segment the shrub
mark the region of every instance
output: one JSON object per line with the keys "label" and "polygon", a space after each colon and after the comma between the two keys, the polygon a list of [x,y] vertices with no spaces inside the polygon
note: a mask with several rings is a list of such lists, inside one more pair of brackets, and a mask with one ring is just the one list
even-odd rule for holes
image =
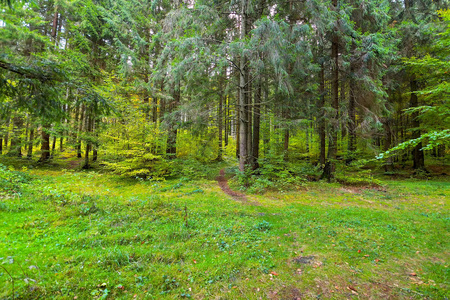
{"label": "shrub", "polygon": [[125,159],[112,162],[104,162],[105,166],[114,173],[126,177],[139,178],[155,180],[160,180],[170,174],[171,166],[170,162],[166,161],[162,156],[156,155],[149,153],[145,153],[142,151],[131,151],[126,154]]}
{"label": "shrub", "polygon": [[23,172],[15,171],[12,167],[8,168],[0,163],[0,194],[20,194],[22,189],[23,184],[25,184],[29,182],[31,178],[30,176]]}

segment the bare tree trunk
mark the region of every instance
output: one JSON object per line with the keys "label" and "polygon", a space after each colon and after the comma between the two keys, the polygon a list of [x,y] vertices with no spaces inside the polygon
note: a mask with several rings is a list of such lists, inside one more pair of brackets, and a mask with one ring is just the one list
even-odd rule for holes
{"label": "bare tree trunk", "polygon": [[348,127],[348,156],[346,162],[348,165],[352,162],[355,157],[356,143],[356,106],[355,108],[356,101],[355,88],[356,90],[354,69],[353,62],[350,67],[350,90],[349,103],[348,112],[349,116]]}
{"label": "bare tree trunk", "polygon": [[[218,90],[219,88],[218,94],[219,98],[218,113],[217,123],[218,121],[218,154],[216,160],[219,161],[223,160],[223,108],[224,98],[223,85],[225,78],[224,79],[225,73],[222,77],[221,75],[220,79]],[[226,125],[225,127],[225,135],[226,133]]]}
{"label": "bare tree trunk", "polygon": [[319,161],[321,168],[323,168],[325,164],[326,160],[326,143],[325,120],[325,82],[324,67],[324,63],[321,64],[320,79],[320,88],[319,86],[320,96],[319,107],[320,111],[319,116],[319,130],[320,150]]}
{"label": "bare tree trunk", "polygon": [[180,82],[174,85],[173,95],[173,99],[169,106],[169,112],[175,114],[172,120],[169,120],[170,124],[169,123],[168,136],[166,150],[167,157],[170,159],[176,158],[177,149],[176,145],[177,141],[177,132],[176,123],[178,120],[178,113],[175,112],[180,102],[181,98]]}
{"label": "bare tree trunk", "polygon": [[[262,124],[267,123],[269,128],[266,134],[265,133],[263,139],[264,147],[264,155],[267,155],[270,150],[270,137],[271,139],[270,130],[271,130],[270,117],[267,120],[267,122],[262,122],[264,123]],[[266,74],[264,77],[264,89],[263,87],[264,93],[264,102],[266,103],[265,108],[265,116],[268,116],[269,104],[268,106],[269,98],[269,88],[268,77]]]}
{"label": "bare tree trunk", "polygon": [[284,160],[287,161],[288,161],[289,157],[289,144],[290,132],[288,128],[284,128],[284,135],[283,142],[284,140],[283,146]]}
{"label": "bare tree trunk", "polygon": [[225,103],[224,116],[224,147],[226,148],[228,145],[228,140],[230,132],[229,125],[229,95],[226,95],[224,105]]}
{"label": "bare tree trunk", "polygon": [[[82,143],[81,138],[82,133],[83,129],[83,123],[85,123],[86,108],[84,104],[80,107],[81,110],[79,118],[78,136],[77,139],[77,157],[80,158],[82,157],[81,150]],[[85,126],[85,131],[87,131],[87,129]]]}
{"label": "bare tree trunk", "polygon": [[[339,105],[339,48],[339,41],[337,33],[337,28],[335,28],[334,37],[333,37],[331,50],[332,50],[331,56],[334,61],[333,67],[332,90],[332,106],[333,110],[334,110],[330,128],[330,134],[328,152],[328,158],[324,168],[323,177],[331,180],[334,176],[336,166],[335,163],[337,152],[338,133]],[[333,0],[333,5],[335,10],[337,10],[337,0]]]}
{"label": "bare tree trunk", "polygon": [[[86,108],[85,117],[85,132],[89,134],[91,133],[92,115],[92,109],[88,108]],[[90,168],[89,161],[89,153],[91,150],[92,145],[89,139],[87,141],[86,139],[85,157],[85,161],[83,167],[83,169],[88,169]]]}
{"label": "bare tree trunk", "polygon": [[[236,158],[238,158],[239,160],[240,154],[240,102],[241,104],[240,97],[240,87],[237,91],[236,102],[236,107],[235,111],[236,117],[235,123],[236,143]],[[238,86],[240,82],[240,79],[238,79]]]}
{"label": "bare tree trunk", "polygon": [[51,158],[53,158],[55,153],[57,140],[56,134],[54,137],[53,135],[53,140],[51,154]]}
{"label": "bare tree trunk", "polygon": [[98,134],[96,131],[96,127],[98,120],[95,119],[97,118],[92,118],[91,132],[94,134],[96,139],[95,140],[93,146],[92,161],[95,162],[98,160]]}
{"label": "bare tree trunk", "polygon": [[[420,169],[425,170],[424,156],[424,152],[422,150],[422,143],[420,143],[414,147],[413,152],[413,167],[416,171]],[[413,78],[410,82],[411,91],[410,102],[410,107],[415,108],[413,107],[418,107],[418,98],[416,93],[418,89],[417,81]],[[420,126],[420,122],[418,118],[418,114],[416,111],[412,116],[412,128],[413,126],[412,138],[415,139],[419,138],[421,134],[419,127]]]}
{"label": "bare tree trunk", "polygon": [[[383,151],[385,152],[389,150],[391,148],[392,144],[392,124],[393,120],[389,118],[385,118],[383,124],[385,136],[385,139],[383,147]],[[393,168],[393,164],[392,157],[389,157],[386,162],[384,166],[385,170],[385,172],[389,172],[389,166],[392,172]]]}
{"label": "bare tree trunk", "polygon": [[[243,53],[240,58],[239,65],[240,72],[239,83],[239,144],[239,170],[242,172],[246,171],[249,160],[248,154],[248,139],[247,141],[249,135],[248,130],[248,108],[247,106],[249,102],[248,97],[248,72],[247,59]],[[241,0],[241,17],[240,40],[244,40],[247,36],[247,24],[248,20],[247,11],[247,0]]]}
{"label": "bare tree trunk", "polygon": [[[251,71],[249,70],[248,69],[246,78],[247,86],[246,90],[247,92],[247,104],[246,108],[247,114],[247,151],[248,161],[247,163],[250,169],[251,167],[252,169],[254,157],[253,154],[253,145],[252,147],[253,140],[252,135],[253,137],[253,126],[252,128],[253,120],[253,100],[252,85],[250,81],[250,75]],[[247,25],[247,28],[249,28],[249,25]]]}
{"label": "bare tree trunk", "polygon": [[6,122],[6,131],[4,137],[4,147],[6,151],[8,149],[9,135],[9,130],[11,118],[10,114],[8,114]]}
{"label": "bare tree trunk", "polygon": [[30,129],[29,140],[28,145],[27,158],[32,158],[33,149],[34,135],[34,129],[32,126]]}
{"label": "bare tree trunk", "polygon": [[50,158],[50,135],[49,133],[51,125],[49,124],[43,124],[41,130],[41,156],[39,160],[39,161],[44,162],[49,160]]}
{"label": "bare tree trunk", "polygon": [[262,87],[261,76],[259,75],[256,83],[256,87],[254,95],[254,114],[253,129],[252,156],[253,154],[252,168],[255,170],[259,168],[259,162],[258,164],[259,156],[260,133],[260,126],[261,104],[261,99]]}
{"label": "bare tree trunk", "polygon": [[59,15],[58,11],[58,7],[56,5],[55,10],[52,25],[52,31],[51,35],[55,40],[57,33],[58,23]]}
{"label": "bare tree trunk", "polygon": [[[223,96],[221,93],[219,96],[218,116],[218,155],[216,159],[216,160],[221,161],[223,158],[223,114]],[[226,131],[225,129],[225,133],[226,135]]]}
{"label": "bare tree trunk", "polygon": [[23,121],[22,117],[18,115],[14,115],[13,120],[13,130],[11,139],[10,150],[10,154],[14,156],[20,157],[22,156],[21,149],[21,133],[23,125]]}

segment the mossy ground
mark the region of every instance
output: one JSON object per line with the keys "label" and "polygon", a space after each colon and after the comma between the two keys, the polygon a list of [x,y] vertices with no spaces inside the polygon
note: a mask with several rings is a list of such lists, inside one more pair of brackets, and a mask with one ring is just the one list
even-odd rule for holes
{"label": "mossy ground", "polygon": [[[450,179],[443,177],[427,180],[404,179],[400,180],[385,180],[385,189],[353,188],[319,182],[306,184],[301,190],[247,196],[260,206],[248,205],[233,200],[222,192],[213,178],[200,180],[174,179],[161,182],[128,180],[94,170],[84,171],[52,166],[30,168],[26,171],[33,179],[19,190],[1,194],[0,207],[0,293],[0,299],[248,299],[324,299],[373,298],[405,299],[416,298],[444,299],[449,297],[449,215]],[[216,165],[218,171],[224,165]]]}

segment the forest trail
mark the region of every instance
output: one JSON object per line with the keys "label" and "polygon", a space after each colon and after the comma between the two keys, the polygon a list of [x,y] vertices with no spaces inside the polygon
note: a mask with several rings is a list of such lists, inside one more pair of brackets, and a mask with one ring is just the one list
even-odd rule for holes
{"label": "forest trail", "polygon": [[225,170],[221,169],[217,178],[217,181],[219,185],[223,192],[230,196],[235,200],[246,204],[258,206],[260,205],[260,203],[251,201],[249,201],[245,194],[240,193],[232,190],[228,185],[228,181],[225,176]]}

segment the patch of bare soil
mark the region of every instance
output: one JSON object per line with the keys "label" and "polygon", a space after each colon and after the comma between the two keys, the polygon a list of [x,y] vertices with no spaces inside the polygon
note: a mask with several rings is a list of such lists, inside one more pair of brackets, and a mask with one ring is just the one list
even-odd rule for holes
{"label": "patch of bare soil", "polygon": [[83,163],[84,159],[83,158],[79,158],[81,159],[75,160],[70,161],[67,167],[69,168],[67,169],[75,169],[79,167],[82,161]]}
{"label": "patch of bare soil", "polygon": [[221,169],[219,173],[219,176],[216,178],[219,185],[223,192],[230,196],[235,200],[246,204],[253,205],[261,205],[257,202],[252,202],[247,199],[246,195],[243,194],[238,192],[234,191],[229,187],[227,178],[225,176],[225,170]]}
{"label": "patch of bare soil", "polygon": [[372,190],[382,192],[387,192],[386,188],[385,188],[381,186],[346,186],[341,188],[342,191],[347,192],[353,194],[359,194],[363,192],[365,190]]}

